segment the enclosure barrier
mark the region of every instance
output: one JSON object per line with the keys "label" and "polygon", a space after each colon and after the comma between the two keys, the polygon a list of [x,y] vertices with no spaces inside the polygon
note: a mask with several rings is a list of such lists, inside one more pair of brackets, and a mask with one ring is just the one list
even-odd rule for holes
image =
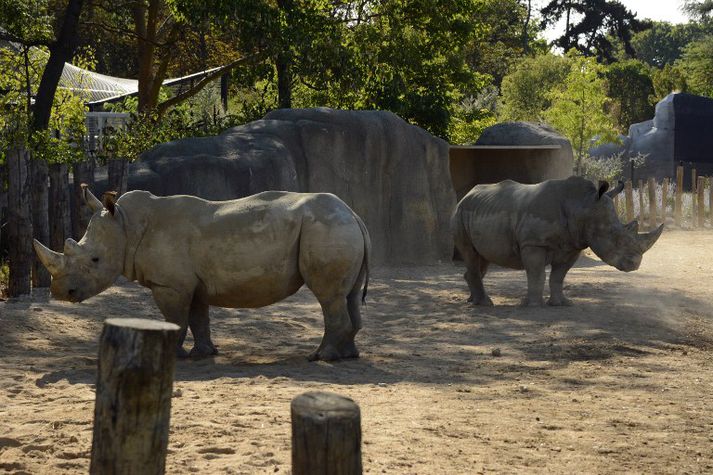
{"label": "enclosure barrier", "polygon": [[292,475],[355,475],[362,474],[360,410],[357,404],[349,398],[330,393],[320,392],[308,392],[294,398],[291,404],[292,436]]}
{"label": "enclosure barrier", "polygon": [[175,324],[151,320],[130,318],[126,319],[106,319],[100,341],[90,473],[106,475],[121,474],[163,474],[165,470],[172,391],[179,327]]}
{"label": "enclosure barrier", "polygon": [[634,188],[630,179],[625,182],[623,204],[618,199],[614,203],[618,213],[627,223],[637,218],[641,226],[650,230],[667,221],[671,217],[675,226],[703,229],[707,226],[713,227],[713,177],[698,176],[696,169],[690,170],[695,179],[690,193],[683,192],[684,173],[683,166],[678,166],[676,172],[676,180],[673,188],[671,178],[666,177],[658,184],[654,178],[638,181],[638,188]]}

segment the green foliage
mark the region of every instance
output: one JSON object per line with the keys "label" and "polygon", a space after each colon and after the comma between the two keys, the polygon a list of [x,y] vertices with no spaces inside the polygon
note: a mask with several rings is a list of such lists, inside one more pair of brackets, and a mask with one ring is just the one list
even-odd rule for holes
{"label": "green foliage", "polygon": [[474,143],[482,133],[484,129],[497,123],[496,114],[498,95],[498,89],[494,87],[487,87],[476,97],[467,97],[460,101],[455,110],[450,122],[448,134],[450,138],[450,143],[463,145]]}
{"label": "green foliage", "polygon": [[516,65],[503,80],[501,90],[502,97],[501,102],[500,116],[503,120],[540,122],[544,119],[543,112],[551,106],[551,90],[561,85],[565,80],[571,68],[570,62],[568,58],[549,53],[530,58],[526,58]]}
{"label": "green foliage", "polygon": [[587,154],[582,157],[580,163],[580,175],[594,182],[602,181],[606,181],[612,184],[623,178],[623,172],[633,164],[635,170],[641,168],[646,162],[647,156],[640,153],[632,157],[626,157],[621,153],[609,157],[603,158],[597,157],[593,157]]}
{"label": "green foliage", "polygon": [[685,74],[677,64],[672,65],[668,64],[659,70],[654,70],[652,77],[655,94],[652,102],[658,102],[672,92],[688,92],[688,86]]}
{"label": "green foliage", "polygon": [[677,63],[686,80],[689,92],[709,97],[713,97],[713,35],[709,35],[700,40],[690,43],[684,50],[683,58]]}
{"label": "green foliage", "polygon": [[626,60],[611,64],[606,70],[607,95],[611,99],[610,112],[621,133],[626,133],[631,124],[651,119],[654,114],[654,108],[650,101],[655,92],[650,68],[639,60]]}
{"label": "green foliage", "polygon": [[606,87],[603,77],[604,68],[592,58],[588,58],[570,53],[572,68],[566,79],[562,88],[553,90],[551,94],[552,106],[546,110],[544,115],[547,121],[568,138],[571,142],[577,158],[576,173],[580,172],[582,160],[587,150],[591,145],[590,139],[596,137],[595,143],[612,142],[617,140],[615,127],[611,118],[607,113],[605,109],[609,101],[606,95]]}
{"label": "green foliage", "polygon": [[700,24],[693,22],[685,24],[676,25],[666,22],[654,22],[651,28],[635,34],[632,40],[632,45],[636,52],[636,58],[654,67],[662,68],[666,65],[671,65],[682,56],[684,48],[691,42],[703,36],[703,28]]}

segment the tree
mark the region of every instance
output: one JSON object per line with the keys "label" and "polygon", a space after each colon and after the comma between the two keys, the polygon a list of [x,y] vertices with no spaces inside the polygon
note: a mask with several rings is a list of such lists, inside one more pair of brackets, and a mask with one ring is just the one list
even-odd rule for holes
{"label": "tree", "polygon": [[672,65],[668,64],[659,70],[654,70],[652,78],[655,94],[652,102],[657,102],[673,92],[688,92],[688,86],[685,74],[677,64]]}
{"label": "tree", "polygon": [[500,117],[505,120],[538,122],[544,119],[543,113],[551,106],[552,97],[551,91],[564,83],[570,71],[572,61],[567,57],[547,53],[530,58],[526,58],[516,65],[503,80],[501,90],[501,96]]}
{"label": "tree", "polygon": [[653,67],[662,68],[666,65],[672,64],[682,56],[685,46],[691,42],[702,37],[704,33],[702,26],[698,23],[694,22],[676,25],[666,22],[654,22],[651,28],[635,34],[632,40],[632,45],[636,53],[636,57]]}
{"label": "tree", "polygon": [[[650,24],[637,19],[635,14],[626,8],[621,2],[614,0],[552,0],[540,10],[543,18],[543,26],[556,24],[564,15],[566,21],[564,34],[555,40],[554,44],[566,51],[573,48],[588,56],[596,56],[600,62],[611,62],[615,60],[616,47],[612,39],[617,38],[622,44],[627,56],[633,58],[637,56],[631,42],[633,35],[648,28]],[[578,17],[578,22],[573,24],[574,15]]]}
{"label": "tree", "polygon": [[580,174],[582,160],[593,141],[599,143],[616,140],[616,131],[612,120],[605,110],[609,100],[606,95],[606,87],[603,77],[603,67],[593,59],[574,54],[570,54],[572,62],[572,68],[561,89],[555,89],[551,94],[552,105],[544,114],[548,122],[567,137],[571,141],[576,156],[575,173]]}
{"label": "tree", "polygon": [[650,68],[642,62],[637,60],[627,60],[616,62],[608,66],[605,73],[607,90],[607,96],[611,99],[610,111],[616,124],[621,132],[625,134],[631,124],[651,119],[654,114],[654,108],[650,101],[655,92]]}
{"label": "tree", "polygon": [[709,97],[713,97],[713,36],[707,36],[702,39],[691,43],[685,47],[683,56],[677,65],[683,73],[689,90],[689,92]]}

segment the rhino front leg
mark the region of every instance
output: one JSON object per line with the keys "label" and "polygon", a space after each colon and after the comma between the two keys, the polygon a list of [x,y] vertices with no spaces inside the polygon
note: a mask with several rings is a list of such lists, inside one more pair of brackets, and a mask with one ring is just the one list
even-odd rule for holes
{"label": "rhino front leg", "polygon": [[157,286],[153,286],[151,289],[153,297],[159,309],[167,322],[174,323],[180,327],[180,333],[177,348],[177,356],[180,358],[186,358],[189,354],[183,347],[187,331],[189,314],[192,298],[191,293],[178,291],[169,287]]}
{"label": "rhino front leg", "polygon": [[569,306],[573,303],[563,295],[563,282],[566,275],[569,270],[574,264],[580,255],[580,251],[577,251],[569,255],[559,262],[553,262],[549,280],[550,286],[550,297],[547,303],[552,306]]}
{"label": "rhino front leg", "polygon": [[194,340],[194,345],[189,354],[192,357],[200,357],[216,355],[219,352],[211,340],[209,314],[209,305],[204,303],[198,296],[194,296],[191,305],[189,317],[189,324]]}
{"label": "rhino front leg", "polygon": [[528,289],[527,296],[521,301],[521,305],[526,306],[541,306],[544,304],[543,297],[543,293],[545,281],[545,272],[547,252],[545,249],[534,247],[526,247],[521,250],[521,259],[526,271],[528,283]]}

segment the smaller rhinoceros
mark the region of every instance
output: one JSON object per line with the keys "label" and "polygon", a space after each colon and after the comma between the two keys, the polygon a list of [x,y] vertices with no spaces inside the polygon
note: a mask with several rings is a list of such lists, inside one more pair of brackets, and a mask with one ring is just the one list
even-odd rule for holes
{"label": "smaller rhinoceros", "polygon": [[557,306],[572,304],[563,294],[563,281],[567,272],[574,264],[582,251],[588,247],[606,263],[626,272],[637,270],[644,254],[661,235],[663,225],[648,233],[639,233],[636,220],[624,226],[619,220],[611,199],[622,190],[623,184],[607,193],[610,184],[603,182],[598,188],[590,181],[580,177],[572,177],[562,180],[548,180],[531,186],[508,180],[495,184],[477,185],[458,203],[451,220],[456,247],[465,262],[467,271],[464,276],[471,293],[469,300],[476,305],[494,305],[484,290],[483,280],[490,262],[508,268],[527,270],[528,292],[522,305],[542,305],[545,279],[545,267],[551,264],[549,305]]}
{"label": "smaller rhinoceros", "polygon": [[157,197],[145,191],[131,191],[117,200],[110,194],[105,194],[103,204],[84,186],[84,200],[94,212],[84,236],[80,241],[66,240],[63,254],[50,250],[35,240],[34,245],[39,258],[52,274],[51,294],[61,300],[80,302],[106,290],[120,274],[151,289],[154,300],[167,321],[178,324],[182,330],[178,348],[179,356],[186,356],[183,344],[187,328],[191,329],[195,343],[190,355],[209,355],[218,353],[210,337],[209,305],[233,308],[257,308],[277,302],[293,294],[306,283],[321,305],[324,316],[325,331],[321,344],[309,359],[331,360],[359,356],[353,339],[361,326],[359,295],[363,285],[362,301],[367,292],[370,245],[369,234],[361,219],[342,201],[332,194],[270,191],[231,201],[208,201],[192,196]]}

